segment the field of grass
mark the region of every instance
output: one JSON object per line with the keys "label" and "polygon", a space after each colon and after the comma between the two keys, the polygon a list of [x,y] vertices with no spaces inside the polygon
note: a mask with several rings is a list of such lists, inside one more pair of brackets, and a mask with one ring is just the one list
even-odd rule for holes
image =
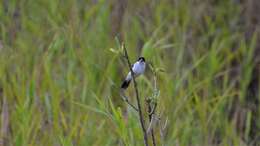
{"label": "field of grass", "polygon": [[[158,105],[156,112],[161,119],[154,128],[157,145],[174,146],[243,146],[260,145],[260,114],[259,106],[252,108],[255,103],[251,104],[247,102],[249,96],[259,101],[259,95],[248,94],[248,87],[250,83],[254,66],[254,55],[257,38],[254,34],[248,41],[245,37],[245,24],[241,21],[242,6],[237,0],[221,0],[217,1],[203,0],[133,0],[129,1],[83,0],[67,0],[63,1],[55,0],[2,0],[0,6],[0,106],[1,118],[0,145],[5,146],[110,146],[118,145],[137,146],[143,145],[143,136],[137,113],[123,101],[119,94],[121,82],[128,71],[127,62],[120,53],[116,53],[120,48],[120,43],[125,42],[132,63],[141,55],[156,68],[162,71],[157,74],[157,85],[159,92],[157,97]],[[145,98],[152,96],[154,80],[151,69],[147,68],[145,74],[136,79],[143,107],[145,107]],[[129,97],[131,102],[136,105],[134,87],[132,83],[126,93]],[[123,5],[124,9],[117,11],[117,5]],[[127,110],[127,118],[124,116]],[[148,122],[146,117],[146,127]]]}

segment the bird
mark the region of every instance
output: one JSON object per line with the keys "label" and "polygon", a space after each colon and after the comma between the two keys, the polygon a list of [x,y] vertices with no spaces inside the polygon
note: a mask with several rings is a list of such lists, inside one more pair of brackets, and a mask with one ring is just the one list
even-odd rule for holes
{"label": "bird", "polygon": [[[132,69],[134,76],[134,77],[138,77],[139,76],[145,72],[146,65],[145,58],[143,57],[139,57],[137,61],[132,65]],[[121,88],[123,89],[127,89],[132,79],[131,70],[127,75],[122,84],[121,83]]]}

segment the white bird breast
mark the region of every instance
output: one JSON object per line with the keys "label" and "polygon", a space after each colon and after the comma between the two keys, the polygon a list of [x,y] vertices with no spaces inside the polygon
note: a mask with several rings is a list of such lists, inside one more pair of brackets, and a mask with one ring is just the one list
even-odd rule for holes
{"label": "white bird breast", "polygon": [[145,69],[145,62],[136,62],[133,67],[132,69],[136,76],[137,74],[137,76],[144,73]]}
{"label": "white bird breast", "polygon": [[[134,73],[135,77],[136,77],[144,73],[146,65],[145,62],[137,62],[133,65],[132,69]],[[126,78],[127,81],[128,79],[128,81],[132,79],[131,72],[129,72]]]}

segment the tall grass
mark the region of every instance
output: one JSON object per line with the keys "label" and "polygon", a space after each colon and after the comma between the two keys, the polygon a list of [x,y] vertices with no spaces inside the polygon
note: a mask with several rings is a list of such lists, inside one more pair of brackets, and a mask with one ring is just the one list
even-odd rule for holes
{"label": "tall grass", "polygon": [[[7,2],[3,0],[0,6],[0,56],[0,81],[1,125],[4,125],[5,114],[9,116],[8,123],[7,132],[1,132],[1,140],[7,145],[25,146],[70,145],[84,146],[89,145],[143,145],[142,131],[135,111],[128,108],[119,95],[118,91],[122,80],[128,70],[127,65],[118,54],[111,53],[110,48],[117,48],[115,37],[111,35],[111,26],[114,22],[110,22],[111,2],[103,0],[97,1],[80,1],[26,0],[17,1],[13,0]],[[124,17],[121,30],[123,40],[128,47],[129,55],[132,62],[138,57],[142,55],[155,66],[165,71],[158,74],[158,87],[160,91],[159,103],[157,110],[162,116],[162,121],[169,120],[163,137],[160,136],[159,127],[155,128],[158,145],[202,146],[216,145],[227,146],[250,145],[252,141],[249,136],[252,113],[243,106],[254,63],[253,56],[256,38],[247,43],[244,38],[243,26],[240,22],[241,7],[237,2],[230,0],[224,0],[216,2],[202,1],[177,0],[145,1],[129,1]],[[149,68],[143,76],[137,79],[141,98],[144,102],[145,97],[151,96],[153,88],[153,77]],[[235,115],[238,111],[232,112],[233,104],[239,100],[243,114],[242,119],[246,121],[245,132],[239,132],[236,123],[240,121]],[[3,98],[7,101],[8,112],[3,114]],[[131,85],[128,93],[131,98],[134,94],[134,89]],[[128,118],[127,123],[122,115],[128,109]],[[234,67],[234,60],[238,65]]]}

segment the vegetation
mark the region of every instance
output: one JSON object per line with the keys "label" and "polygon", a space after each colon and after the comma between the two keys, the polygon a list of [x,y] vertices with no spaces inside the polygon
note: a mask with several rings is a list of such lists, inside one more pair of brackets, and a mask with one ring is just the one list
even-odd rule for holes
{"label": "vegetation", "polygon": [[[126,60],[117,52],[122,42],[126,44],[129,57],[132,63],[140,56],[144,56],[158,71],[156,78],[158,90],[158,94],[154,95],[154,75],[151,69],[147,68],[145,75],[136,79],[142,106],[145,107],[145,98],[155,96],[157,103],[156,114],[160,116],[160,122],[154,125],[154,132],[157,145],[175,146],[248,146],[260,144],[260,114],[258,89],[259,67],[259,60],[257,56],[258,32],[253,30],[249,34],[247,27],[249,22],[244,14],[247,9],[244,3],[236,0],[133,0],[129,1],[123,0],[108,1],[104,0],[73,0],[60,1],[56,0],[2,0],[0,6],[0,106],[1,118],[0,145],[7,146],[71,146],[140,145],[144,144],[142,131],[137,112],[122,100],[119,94],[120,85],[124,77],[129,70]],[[132,83],[126,93],[132,103],[136,105],[134,87]],[[148,115],[144,114],[148,126]],[[153,145],[150,138],[149,144]]]}

